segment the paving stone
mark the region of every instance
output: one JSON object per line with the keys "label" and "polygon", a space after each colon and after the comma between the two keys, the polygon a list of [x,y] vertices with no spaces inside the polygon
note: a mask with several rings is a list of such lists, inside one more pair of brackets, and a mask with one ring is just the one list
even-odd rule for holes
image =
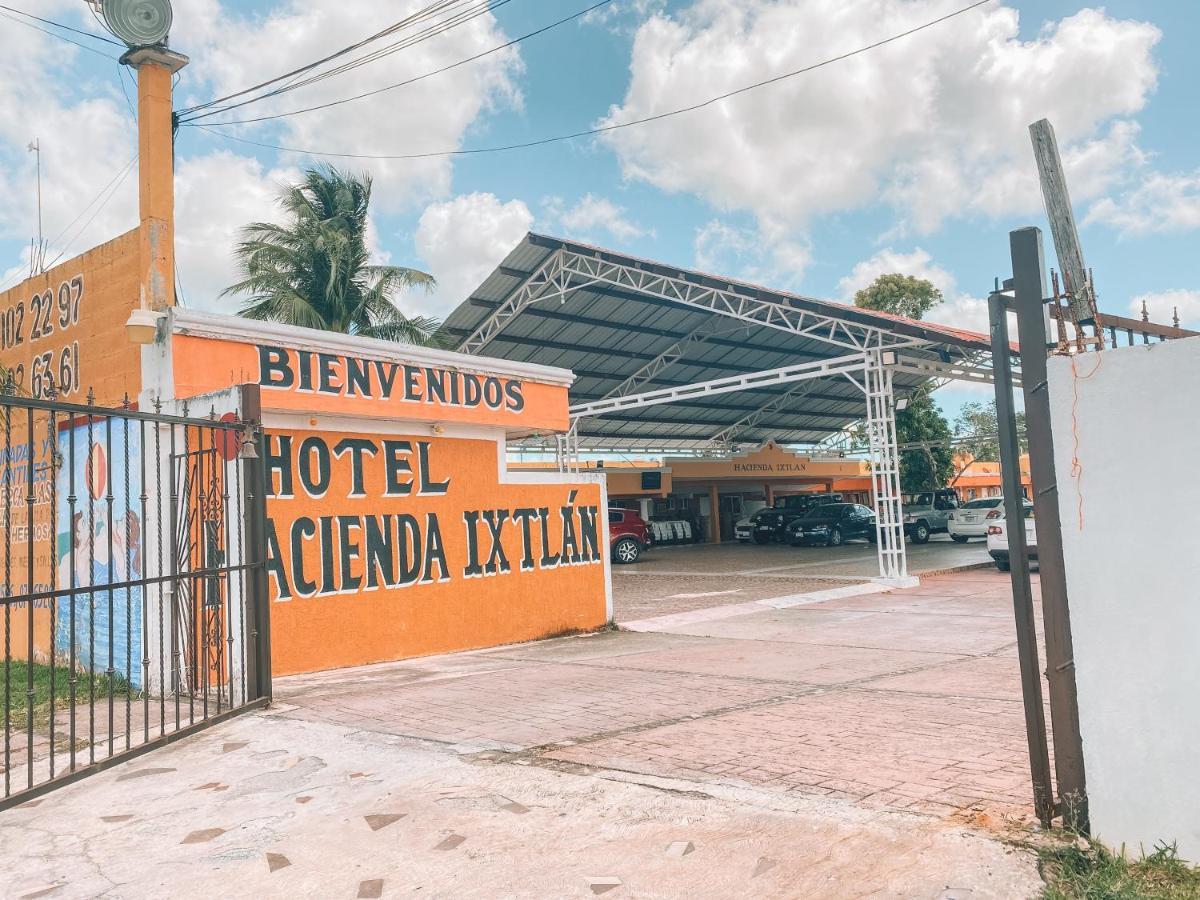
{"label": "paving stone", "polygon": [[775,868],[778,864],[777,860],[767,857],[760,857],[756,864],[751,877],[756,878]]}
{"label": "paving stone", "polygon": [[181,842],[181,844],[191,844],[206,843],[216,838],[225,833],[225,829],[221,828],[208,828],[194,831],[188,834]]}
{"label": "paving stone", "polygon": [[100,816],[101,820],[107,823],[118,823],[130,820],[135,817],[131,814],[116,814],[114,815],[110,815]]}
{"label": "paving stone", "polygon": [[291,866],[290,860],[283,854],[272,852],[267,852],[266,858],[270,872],[274,872],[280,869]]}
{"label": "paving stone", "polygon": [[528,807],[516,802],[510,802],[499,807],[504,810],[515,814],[522,815],[528,813],[529,811]]}
{"label": "paving stone", "polygon": [[671,857],[676,858],[681,858],[695,851],[695,848],[691,841],[675,841],[668,845],[666,849],[666,854]]}
{"label": "paving stone", "polygon": [[621,880],[615,876],[599,876],[597,877],[590,877],[587,879],[591,892],[595,895],[600,895],[621,886]]}
{"label": "paving stone", "polygon": [[20,900],[35,900],[35,898],[47,897],[57,892],[66,885],[60,883],[56,883],[39,888],[27,893],[20,895]]}
{"label": "paving stone", "polygon": [[436,850],[441,850],[445,851],[452,850],[456,848],[466,841],[466,837],[455,833],[447,836],[433,848]]}
{"label": "paving stone", "polygon": [[397,814],[373,814],[364,816],[364,819],[372,831],[378,831],[398,821],[406,816],[406,812]]}
{"label": "paving stone", "polygon": [[222,753],[229,753],[243,748],[247,746],[249,742],[227,742],[222,744]]}
{"label": "paving stone", "polygon": [[361,900],[377,900],[382,897],[384,880],[382,879],[371,879],[360,882],[358,889],[357,897]]}

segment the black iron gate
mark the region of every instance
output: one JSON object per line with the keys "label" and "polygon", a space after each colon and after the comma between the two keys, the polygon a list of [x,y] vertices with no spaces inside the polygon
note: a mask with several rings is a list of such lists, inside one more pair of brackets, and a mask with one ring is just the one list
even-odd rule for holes
{"label": "black iron gate", "polygon": [[12,383],[0,384],[0,557],[3,657],[0,685],[4,734],[0,810],[270,700],[269,637],[263,563],[264,503],[257,388],[244,389],[239,412],[190,416],[186,403],[167,411],[157,402],[153,410],[99,407],[90,396],[85,404],[18,396]]}

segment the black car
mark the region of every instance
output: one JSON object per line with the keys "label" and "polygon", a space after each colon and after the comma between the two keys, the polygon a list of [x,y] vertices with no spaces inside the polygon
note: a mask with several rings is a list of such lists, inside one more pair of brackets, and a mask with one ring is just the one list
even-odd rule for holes
{"label": "black car", "polygon": [[753,538],[756,543],[765,544],[773,540],[789,541],[788,528],[792,522],[805,516],[817,506],[842,501],[842,494],[802,494],[784,497],[774,506],[759,511],[753,518]]}
{"label": "black car", "polygon": [[846,540],[861,539],[873,542],[877,539],[875,515],[870,508],[854,503],[836,503],[817,506],[801,517],[790,522],[787,527],[787,539],[795,546],[811,544],[821,544],[827,546],[839,546]]}

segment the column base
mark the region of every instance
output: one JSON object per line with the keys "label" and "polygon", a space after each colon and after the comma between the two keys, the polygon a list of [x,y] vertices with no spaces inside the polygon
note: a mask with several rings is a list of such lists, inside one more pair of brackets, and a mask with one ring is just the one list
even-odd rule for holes
{"label": "column base", "polygon": [[878,576],[870,579],[871,583],[879,584],[898,589],[913,588],[919,586],[921,580],[916,576],[892,577],[886,577]]}

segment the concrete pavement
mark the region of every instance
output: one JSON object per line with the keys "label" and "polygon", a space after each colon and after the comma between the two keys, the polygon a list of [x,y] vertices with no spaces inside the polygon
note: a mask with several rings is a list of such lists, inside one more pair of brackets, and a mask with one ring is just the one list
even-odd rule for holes
{"label": "concrete pavement", "polygon": [[0,861],[11,897],[255,896],[616,897],[1017,897],[1037,895],[1035,861],[999,839],[1029,825],[1029,791],[1008,582],[990,570],[929,579],[916,590],[845,596],[706,619],[703,609],[640,633],[614,632],[279,680],[276,705],[60,791],[36,804],[0,815]]}

